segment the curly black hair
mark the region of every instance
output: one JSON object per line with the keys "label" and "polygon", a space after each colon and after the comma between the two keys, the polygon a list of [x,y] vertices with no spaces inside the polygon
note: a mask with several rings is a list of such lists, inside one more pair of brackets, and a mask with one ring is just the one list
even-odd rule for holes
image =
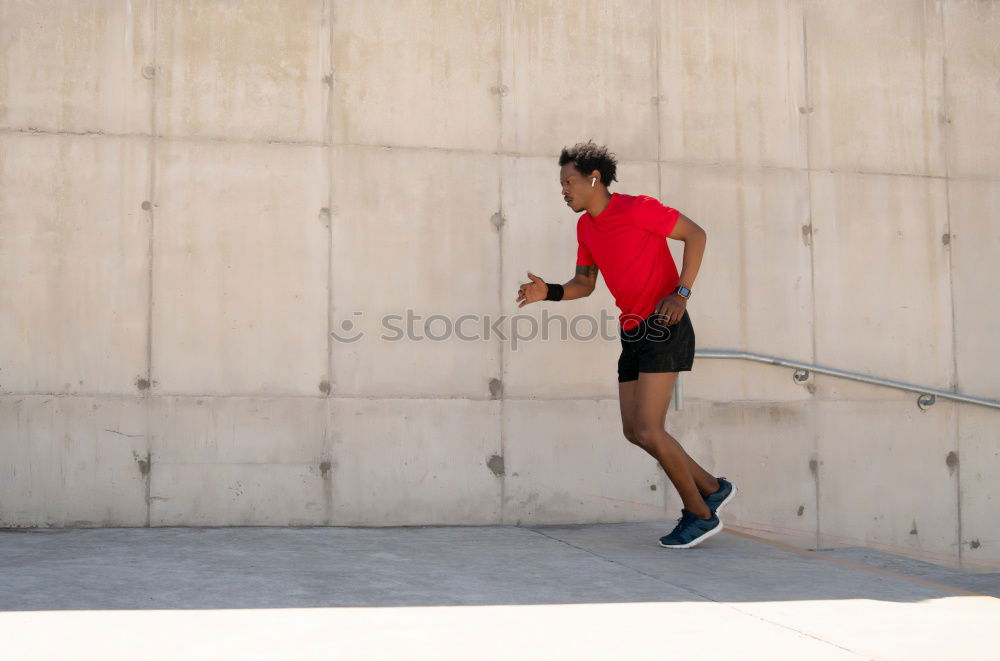
{"label": "curly black hair", "polygon": [[569,163],[573,163],[574,167],[585,176],[596,170],[600,173],[602,182],[606,187],[616,180],[617,161],[614,154],[610,153],[606,146],[598,146],[592,140],[584,143],[579,143],[570,148],[563,148],[559,160],[559,165],[563,166]]}

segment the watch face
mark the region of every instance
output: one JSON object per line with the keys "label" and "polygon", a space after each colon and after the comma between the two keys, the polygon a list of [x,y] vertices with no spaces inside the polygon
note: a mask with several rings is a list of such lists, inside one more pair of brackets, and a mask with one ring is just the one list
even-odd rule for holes
{"label": "watch face", "polygon": [[677,293],[683,297],[689,297],[691,293],[691,290],[685,287],[681,286],[679,286],[677,290]]}

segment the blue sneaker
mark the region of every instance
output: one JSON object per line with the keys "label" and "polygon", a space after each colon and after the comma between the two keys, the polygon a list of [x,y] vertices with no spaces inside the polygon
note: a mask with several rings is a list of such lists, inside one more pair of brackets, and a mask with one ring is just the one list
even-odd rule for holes
{"label": "blue sneaker", "polygon": [[717,491],[708,495],[702,497],[714,515],[725,505],[729,503],[736,494],[738,490],[735,485],[723,477],[717,477],[720,487]]}
{"label": "blue sneaker", "polygon": [[684,549],[691,548],[723,530],[722,520],[714,512],[711,519],[705,520],[683,508],[682,515],[673,531],[659,540],[660,547],[675,549]]}

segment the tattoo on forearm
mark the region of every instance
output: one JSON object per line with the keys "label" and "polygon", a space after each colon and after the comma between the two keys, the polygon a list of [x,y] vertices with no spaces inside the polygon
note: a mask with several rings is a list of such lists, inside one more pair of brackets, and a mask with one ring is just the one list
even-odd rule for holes
{"label": "tattoo on forearm", "polygon": [[598,272],[598,268],[596,264],[594,265],[576,265],[576,274],[585,276],[589,278],[596,278]]}

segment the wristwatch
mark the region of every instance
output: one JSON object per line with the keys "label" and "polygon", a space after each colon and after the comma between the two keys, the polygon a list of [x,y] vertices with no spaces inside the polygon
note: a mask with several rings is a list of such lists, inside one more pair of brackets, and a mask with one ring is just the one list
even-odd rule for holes
{"label": "wristwatch", "polygon": [[679,296],[684,299],[690,298],[691,294],[691,290],[683,285],[678,285],[676,289],[675,288],[675,293]]}

